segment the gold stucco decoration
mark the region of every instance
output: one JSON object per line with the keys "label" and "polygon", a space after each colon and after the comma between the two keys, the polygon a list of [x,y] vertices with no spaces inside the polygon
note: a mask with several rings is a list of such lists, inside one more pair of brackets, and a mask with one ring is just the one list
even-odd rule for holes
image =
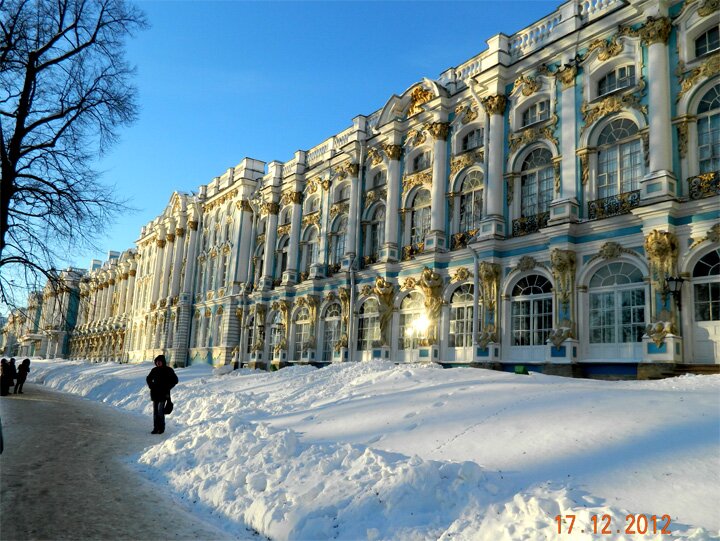
{"label": "gold stucco decoration", "polygon": [[402,184],[403,184],[403,196],[410,191],[413,187],[418,186],[432,186],[432,172],[427,170],[416,173],[409,175],[404,176]]}
{"label": "gold stucco decoration", "polygon": [[720,9],[720,0],[705,0],[698,10],[697,14],[702,17],[706,17],[714,14],[717,16],[718,12]]}
{"label": "gold stucco decoration", "polygon": [[365,204],[365,208],[369,208],[372,203],[376,201],[382,201],[386,200],[387,192],[385,188],[376,188],[372,190],[369,190],[366,194]]}
{"label": "gold stucco decoration", "polygon": [[420,85],[418,85],[412,90],[410,97],[410,103],[407,112],[407,118],[411,117],[423,111],[422,105],[430,101],[434,98],[434,94]]}
{"label": "gold stucco decoration", "polygon": [[369,147],[367,150],[367,157],[371,162],[373,166],[379,165],[382,161],[382,155],[378,149],[374,147]]}
{"label": "gold stucco decoration", "polygon": [[533,77],[526,75],[522,75],[515,80],[514,85],[510,94],[514,94],[518,88],[521,88],[521,92],[523,96],[530,96],[538,91],[541,87],[541,83]]}
{"label": "gold stucco decoration", "polygon": [[608,40],[601,38],[594,40],[589,46],[587,51],[583,57],[583,59],[590,55],[591,52],[598,51],[597,56],[600,61],[604,62],[616,56],[622,52],[624,48],[623,44],[618,41],[619,34],[615,34]]}
{"label": "gold stucco decoration", "polygon": [[414,277],[409,277],[405,279],[401,285],[400,289],[403,291],[413,290],[417,285],[417,281]]}
{"label": "gold stucco decoration", "polygon": [[564,90],[571,88],[575,86],[577,71],[577,67],[574,65],[569,65],[558,69],[555,74],[557,79],[561,82],[562,88]]}
{"label": "gold stucco decoration", "polygon": [[554,134],[558,118],[556,115],[553,114],[552,121],[549,125],[543,126],[530,127],[517,133],[509,134],[509,143],[510,151],[514,152],[526,144],[543,139],[553,142],[557,147],[558,141]]}
{"label": "gold stucco decoration", "polygon": [[394,145],[385,143],[387,144],[383,144],[383,149],[385,153],[389,160],[399,160],[402,155],[403,149],[401,145]]}
{"label": "gold stucco decoration", "polygon": [[464,153],[452,159],[450,171],[451,171],[451,177],[455,175],[463,169],[475,164],[480,164],[484,162],[484,151],[481,149],[477,149],[473,151]]}
{"label": "gold stucco decoration", "polygon": [[439,140],[446,141],[449,134],[450,124],[446,122],[433,122],[425,124],[425,128],[429,134],[432,136],[434,140]]}
{"label": "gold stucco decoration", "polygon": [[427,316],[430,321],[430,325],[428,329],[427,342],[430,345],[438,343],[438,327],[442,305],[442,299],[443,279],[438,273],[425,266],[416,285],[423,292],[425,299],[424,304]]}
{"label": "gold stucco decoration", "polygon": [[504,95],[498,94],[500,95],[488,96],[481,99],[481,102],[486,111],[488,115],[503,115],[505,111],[507,103],[507,97]]}
{"label": "gold stucco decoration", "polygon": [[406,140],[407,144],[411,146],[415,146],[423,144],[427,140],[426,135],[424,129],[410,129],[407,134]]}
{"label": "gold stucco decoration", "polygon": [[676,101],[680,101],[681,97],[693,88],[701,78],[710,78],[720,73],[720,53],[715,53],[705,60],[701,65],[694,69],[688,74],[685,73],[683,64],[678,65],[679,82],[681,87],[676,97]]}
{"label": "gold stucco decoration", "polygon": [[558,299],[562,304],[567,305],[570,301],[573,294],[575,281],[576,261],[576,255],[574,251],[555,248],[550,253],[551,270],[555,281],[554,288]]}
{"label": "gold stucco decoration", "polygon": [[291,226],[291,224],[284,224],[277,227],[277,237],[279,238],[289,233]]}
{"label": "gold stucco decoration", "polygon": [[451,278],[451,283],[465,282],[472,277],[472,273],[465,267],[459,267],[454,273]]}
{"label": "gold stucco decoration", "polygon": [[306,215],[302,218],[302,226],[305,227],[312,225],[319,225],[320,217],[320,213],[317,211],[310,214]]}
{"label": "gold stucco decoration", "polygon": [[626,108],[630,107],[640,111],[647,116],[647,106],[641,105],[639,97],[635,94],[627,94],[625,95],[612,95],[607,97],[597,104],[592,105],[584,101],[581,106],[581,111],[583,118],[584,125],[581,129],[581,134],[596,121],[605,116],[614,113],[619,112]]}
{"label": "gold stucco decoration", "polygon": [[647,18],[645,23],[637,31],[625,26],[620,27],[620,34],[640,37],[644,45],[651,45],[657,43],[667,44],[672,27],[671,21],[669,17],[654,17],[652,16]]}
{"label": "gold stucco decoration", "polygon": [[341,203],[336,203],[332,205],[329,211],[329,215],[331,219],[335,217],[340,214],[347,214],[349,211],[349,204],[345,202],[339,202]]}
{"label": "gold stucco decoration", "polygon": [[390,346],[391,342],[390,336],[393,308],[393,303],[395,286],[382,277],[377,277],[373,291],[376,295],[378,299],[379,313],[379,319],[381,338],[381,342],[383,346]]}
{"label": "gold stucco decoration", "polygon": [[646,256],[650,267],[650,277],[651,281],[659,291],[663,289],[664,281],[667,276],[677,276],[677,262],[679,251],[679,243],[675,234],[671,232],[653,230],[646,238],[644,243]]}
{"label": "gold stucco decoration", "polygon": [[700,244],[706,241],[709,241],[713,243],[720,243],[720,222],[712,226],[705,237],[695,240],[690,247],[691,250]]}

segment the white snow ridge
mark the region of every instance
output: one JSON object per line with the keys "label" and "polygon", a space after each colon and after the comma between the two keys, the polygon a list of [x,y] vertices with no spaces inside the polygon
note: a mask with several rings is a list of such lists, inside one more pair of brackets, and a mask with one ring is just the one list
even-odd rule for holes
{"label": "white snow ridge", "polygon": [[[139,469],[156,481],[168,485],[201,514],[238,536],[248,527],[273,540],[473,540],[486,541],[611,539],[616,540],[719,539],[720,469],[720,376],[693,376],[649,382],[614,382],[570,379],[538,375],[525,376],[468,368],[445,370],[434,367],[376,362],[336,365],[325,368],[294,367],[271,373],[242,370],[225,373],[200,366],[177,370],[181,383],[172,393],[176,407],[162,441],[148,434],[148,447],[138,459]],[[151,425],[151,408],[144,380],[152,365],[96,364],[55,360],[33,362],[34,381],[145,415],[141,421]],[[647,527],[647,534],[632,530],[629,516],[645,515],[634,527]],[[667,520],[670,533],[660,533]],[[607,523],[611,534],[600,532]]]}

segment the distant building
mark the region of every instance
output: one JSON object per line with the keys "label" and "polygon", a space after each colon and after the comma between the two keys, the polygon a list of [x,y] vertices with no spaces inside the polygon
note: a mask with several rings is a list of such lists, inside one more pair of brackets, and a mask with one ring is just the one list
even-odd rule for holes
{"label": "distant building", "polygon": [[298,362],[322,363],[383,358],[401,362],[429,361],[515,369],[518,365],[549,373],[653,376],[675,363],[720,363],[720,48],[717,1],[700,0],[680,2],[568,0],[547,17],[513,35],[496,34],[483,52],[436,78],[419,81],[368,116],[355,116],[352,126],[284,162],[246,159],[192,194],[173,193],[165,211],[142,229],[136,246],[98,266],[80,280],[80,313],[69,344],[71,357],[138,362],[163,352],[177,365],[196,362],[276,367]]}

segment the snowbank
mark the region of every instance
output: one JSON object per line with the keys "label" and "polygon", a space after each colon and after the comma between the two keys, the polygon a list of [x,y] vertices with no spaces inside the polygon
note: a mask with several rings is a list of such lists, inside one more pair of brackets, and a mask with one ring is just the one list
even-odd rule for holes
{"label": "snowbank", "polygon": [[[720,414],[720,376],[692,376],[652,382],[605,382],[566,379],[539,375],[520,376],[476,369],[445,370],[432,366],[372,362],[337,365],[321,369],[293,367],[270,373],[245,370],[222,373],[200,365],[178,371],[181,383],[172,393],[176,406],[163,441],[157,443],[148,435],[149,448],[137,459],[146,474],[171,486],[185,500],[198,503],[227,529],[250,527],[273,539],[405,539],[484,540],[597,539],[608,514],[613,534],[602,539],[713,539],[718,533]],[[145,378],[152,365],[95,364],[56,360],[33,362],[32,380],[54,388],[110,404],[152,418]],[[625,534],[628,514],[657,515],[657,534]],[[573,532],[558,534],[557,514],[576,516]],[[671,516],[670,535],[660,534],[664,514]],[[598,534],[592,535],[592,515],[598,518]]]}

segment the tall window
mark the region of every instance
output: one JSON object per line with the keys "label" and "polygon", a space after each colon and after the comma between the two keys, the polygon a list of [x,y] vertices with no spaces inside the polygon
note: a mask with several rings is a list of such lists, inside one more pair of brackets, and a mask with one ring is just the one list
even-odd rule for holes
{"label": "tall window", "polygon": [[291,217],[291,207],[287,207],[281,211],[279,220],[279,224],[281,225],[285,225],[290,223]]}
{"label": "tall window", "polygon": [[312,213],[318,211],[320,208],[320,199],[317,195],[308,199],[305,205],[305,213]]}
{"label": "tall window", "polygon": [[600,268],[591,279],[589,285],[590,297],[590,343],[617,343],[640,342],[645,331],[645,288],[642,272],[632,264],[621,263],[611,263]]}
{"label": "tall window", "polygon": [[284,327],[281,313],[277,311],[274,316],[270,326],[270,355],[272,356],[274,349],[280,344],[282,340],[285,335],[285,329]]}
{"label": "tall window", "polygon": [[358,351],[368,351],[373,347],[373,343],[380,340],[379,314],[378,309],[378,303],[376,299],[370,298],[364,302],[360,309],[358,323]]}
{"label": "tall window", "polygon": [[632,65],[628,65],[619,67],[607,74],[598,81],[598,96],[603,96],[619,89],[631,87],[635,85],[635,67]]}
{"label": "tall window", "polygon": [[400,309],[400,320],[398,340],[398,348],[402,350],[407,349],[415,349],[419,346],[419,341],[427,337],[427,329],[423,330],[419,329],[415,322],[425,315],[424,303],[424,299],[421,293],[413,291],[403,299]]}
{"label": "tall window", "polygon": [[533,104],[523,111],[522,116],[522,126],[524,127],[534,123],[549,119],[550,113],[550,103],[548,99],[537,103]]}
{"label": "tall window", "polygon": [[552,287],[550,282],[545,278],[539,275],[530,275],[519,280],[512,291],[511,313],[512,346],[544,346],[552,328]]}
{"label": "tall window", "polygon": [[539,148],[532,151],[522,164],[521,183],[521,216],[526,217],[533,216],[548,211],[549,205],[552,200],[554,174],[552,164],[552,156],[549,150],[543,148]]}
{"label": "tall window", "polygon": [[720,250],[716,250],[710,252],[699,260],[693,270],[693,282],[695,313],[695,321],[720,321]]}
{"label": "tall window", "polygon": [[699,168],[701,174],[720,170],[720,85],[715,85],[704,95],[699,104],[698,109],[698,119],[697,123],[698,137]]}
{"label": "tall window", "polygon": [[462,150],[465,151],[471,150],[483,146],[484,142],[483,140],[484,136],[483,129],[474,129],[465,135],[462,140]]}
{"label": "tall window", "polygon": [[414,196],[411,214],[411,225],[410,236],[411,244],[415,244],[423,242],[426,235],[430,229],[431,207],[431,195],[429,191],[425,189],[420,189]]}
{"label": "tall window", "polygon": [[304,251],[304,272],[309,273],[312,266],[317,263],[318,255],[318,230],[314,227],[310,227],[305,236]]}
{"label": "tall window", "polygon": [[246,352],[248,355],[251,354],[254,345],[255,339],[255,317],[251,317],[248,322],[247,329],[247,337]]}
{"label": "tall window", "polygon": [[369,225],[369,255],[376,257],[380,255],[380,250],[385,241],[384,235],[385,221],[385,208],[383,205],[379,205],[375,210]]}
{"label": "tall window", "polygon": [[275,279],[280,279],[284,271],[287,270],[288,261],[289,241],[289,237],[283,237],[278,243],[278,247],[276,251],[276,256],[275,260],[276,264],[275,275]]}
{"label": "tall window", "polygon": [[351,194],[351,186],[348,182],[340,188],[336,193],[336,202],[344,201],[349,199]]}
{"label": "tall window", "polygon": [[705,32],[695,39],[695,56],[698,57],[702,56],[710,52],[720,49],[720,27],[716,26]]}
{"label": "tall window", "polygon": [[473,303],[473,297],[474,289],[472,284],[466,284],[461,286],[453,292],[451,299],[449,341],[449,347],[472,347]]}
{"label": "tall window", "polygon": [[303,306],[297,313],[295,319],[294,355],[296,360],[300,360],[304,352],[312,348],[312,344],[310,344],[311,334],[311,324],[309,310]]}
{"label": "tall window", "polygon": [[461,189],[460,208],[460,225],[459,232],[465,232],[470,231],[478,228],[482,217],[482,207],[483,179],[482,174],[478,171],[471,171],[463,181]]}
{"label": "tall window", "polygon": [[384,169],[374,174],[372,181],[372,188],[378,187],[387,183],[387,173]]}
{"label": "tall window", "polygon": [[639,189],[639,182],[644,172],[643,158],[640,139],[637,126],[634,122],[628,119],[616,119],[609,123],[601,132],[598,139],[598,166],[597,185],[598,199],[604,198]]}
{"label": "tall window", "polygon": [[341,309],[339,303],[333,303],[326,308],[323,318],[323,346],[322,361],[327,362],[332,361],[333,352],[336,342],[340,339],[341,321]]}
{"label": "tall window", "polygon": [[424,151],[415,157],[413,161],[413,172],[421,171],[430,167],[430,151]]}
{"label": "tall window", "polygon": [[339,216],[334,223],[330,239],[331,243],[331,259],[330,263],[335,265],[340,264],[345,252],[345,248],[347,225],[347,218],[344,216]]}

